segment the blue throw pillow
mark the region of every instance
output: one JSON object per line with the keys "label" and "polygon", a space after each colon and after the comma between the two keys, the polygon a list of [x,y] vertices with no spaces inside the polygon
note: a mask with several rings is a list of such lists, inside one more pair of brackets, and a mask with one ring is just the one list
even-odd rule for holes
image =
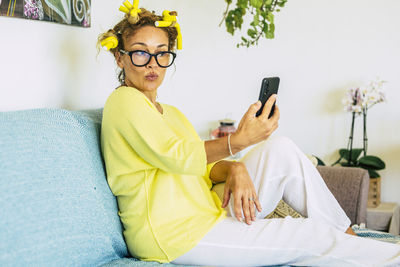
{"label": "blue throw pillow", "polygon": [[82,111],[69,111],[61,109],[34,109],[0,113],[0,266],[98,266],[128,255],[122,232],[122,227],[117,213],[118,209],[116,201],[107,184],[99,140],[102,110]]}

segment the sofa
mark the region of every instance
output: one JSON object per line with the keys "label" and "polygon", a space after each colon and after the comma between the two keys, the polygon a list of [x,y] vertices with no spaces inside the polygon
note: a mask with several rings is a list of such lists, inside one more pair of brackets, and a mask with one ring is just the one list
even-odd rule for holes
{"label": "sofa", "polygon": [[[157,266],[161,264],[154,262],[144,262],[130,257],[122,234],[123,228],[119,219],[117,202],[107,184],[104,164],[100,148],[100,136],[102,109],[72,111],[61,109],[44,108],[27,110],[0,112],[0,266]],[[354,224],[366,223],[366,207],[368,191],[368,173],[362,169],[335,167],[317,167],[329,188]],[[178,266],[171,264],[162,264],[168,266]]]}

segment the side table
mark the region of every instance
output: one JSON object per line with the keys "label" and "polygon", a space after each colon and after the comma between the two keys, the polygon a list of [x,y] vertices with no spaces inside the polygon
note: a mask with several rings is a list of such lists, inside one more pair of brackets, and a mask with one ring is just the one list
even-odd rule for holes
{"label": "side table", "polygon": [[374,208],[367,208],[367,228],[379,231],[389,232],[390,234],[399,235],[400,229],[400,209],[397,203],[383,203]]}

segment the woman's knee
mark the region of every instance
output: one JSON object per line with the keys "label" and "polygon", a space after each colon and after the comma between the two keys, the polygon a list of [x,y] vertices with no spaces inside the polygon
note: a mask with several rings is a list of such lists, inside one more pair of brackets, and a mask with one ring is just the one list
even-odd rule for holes
{"label": "woman's knee", "polygon": [[[260,159],[271,161],[272,159],[273,162],[285,165],[293,160],[298,159],[298,149],[294,143],[290,138],[283,136],[276,135],[268,137],[268,139],[262,142],[257,145],[248,153],[241,159],[244,161],[255,161],[259,162]],[[257,159],[253,158],[256,157]]]}
{"label": "woman's knee", "polygon": [[294,149],[296,146],[294,142],[289,138],[285,136],[275,135],[270,137],[265,141],[263,143],[263,148],[269,150],[278,151],[283,152],[281,151],[287,152]]}
{"label": "woman's knee", "polygon": [[268,158],[279,165],[284,166],[295,164],[299,163],[299,157],[301,157],[302,153],[296,145],[290,138],[283,136],[272,136],[263,143],[260,148],[260,152],[263,158],[267,159]]}

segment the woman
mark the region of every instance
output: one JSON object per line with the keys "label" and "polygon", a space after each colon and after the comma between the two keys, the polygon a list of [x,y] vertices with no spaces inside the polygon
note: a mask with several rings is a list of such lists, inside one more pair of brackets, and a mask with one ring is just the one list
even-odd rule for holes
{"label": "woman", "polygon": [[[174,49],[177,33],[174,27],[156,28],[154,23],[163,19],[142,8],[132,22],[128,16],[109,31],[99,37],[99,43],[109,40],[116,41],[109,47],[122,71],[119,76],[121,84],[109,97],[104,107],[101,140],[103,154],[106,165],[108,183],[118,201],[120,218],[125,229],[124,236],[130,253],[141,260],[187,264],[241,266],[284,264],[296,265],[345,266],[386,265],[399,263],[400,246],[359,238],[343,232],[352,233],[349,220],[322,180],[318,172],[300,150],[287,138],[270,136],[278,126],[279,110],[277,106],[273,117],[268,118],[275,96],[268,101],[260,117],[254,117],[260,106],[259,102],[251,105],[241,121],[236,132],[230,136],[210,141],[201,141],[187,118],[174,107],[157,102],[157,89],[161,85],[167,69],[175,59]],[[303,219],[262,219],[273,210],[282,197],[290,205],[307,218]],[[256,143],[260,143],[239,162],[226,161],[222,159]],[[222,203],[216,193],[211,190],[212,184],[225,182]]]}

